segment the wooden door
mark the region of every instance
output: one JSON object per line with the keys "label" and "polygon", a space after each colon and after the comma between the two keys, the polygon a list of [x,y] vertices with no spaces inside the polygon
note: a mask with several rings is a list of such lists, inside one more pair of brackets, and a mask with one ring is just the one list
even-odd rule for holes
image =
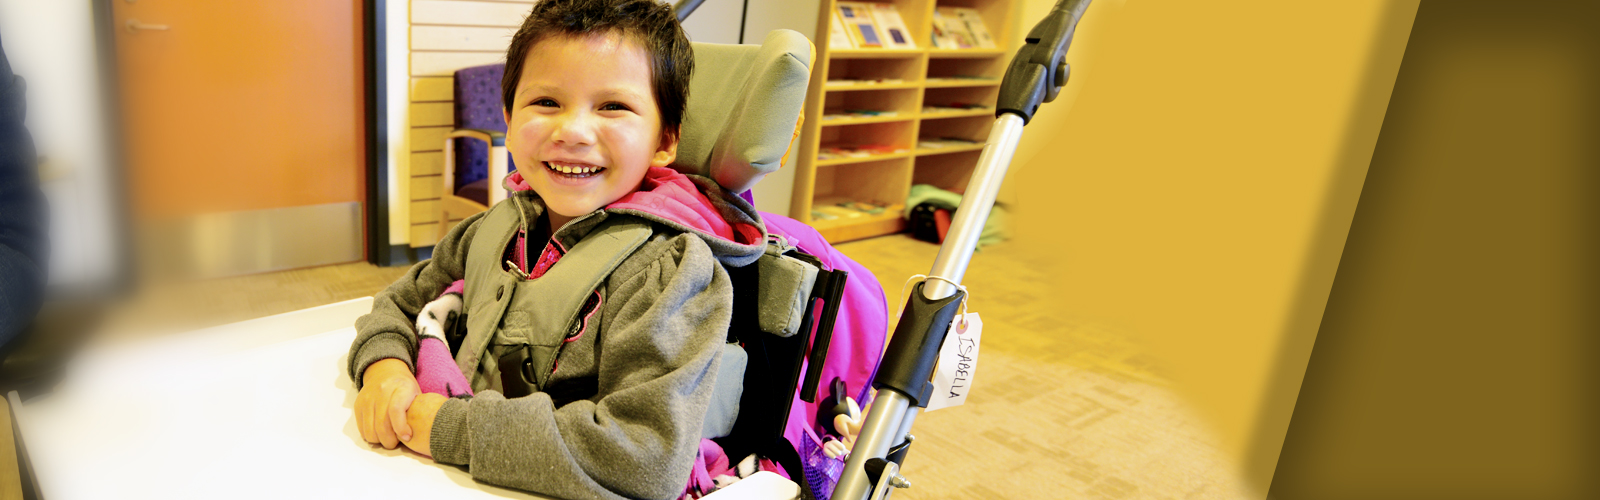
{"label": "wooden door", "polygon": [[364,122],[361,0],[108,0],[113,6],[130,195],[135,214],[141,219],[361,202],[364,197]]}

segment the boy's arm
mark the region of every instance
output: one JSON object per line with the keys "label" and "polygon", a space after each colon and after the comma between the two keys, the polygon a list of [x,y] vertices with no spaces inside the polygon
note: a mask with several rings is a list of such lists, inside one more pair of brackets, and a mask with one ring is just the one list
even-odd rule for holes
{"label": "boy's arm", "polygon": [[731,314],[732,291],[730,280],[705,243],[692,237],[678,237],[645,246],[610,278],[603,326],[596,341],[598,376],[596,398],[555,407],[545,392],[508,400],[496,392],[485,392],[470,400],[452,399],[443,403],[433,421],[429,450],[437,462],[469,465],[473,476],[484,481],[566,498],[674,498],[683,493],[701,436],[702,422],[713,388]]}
{"label": "boy's arm", "polygon": [[443,239],[435,245],[431,259],[417,263],[402,277],[374,297],[373,310],[357,320],[355,326],[358,333],[349,353],[348,374],[359,390],[363,384],[363,374],[368,366],[382,359],[395,358],[404,362],[414,370],[418,340],[414,330],[414,320],[418,312],[429,302],[437,298],[442,290],[463,277],[468,245],[477,230],[477,223],[485,213],[479,213],[468,217],[449,231]]}

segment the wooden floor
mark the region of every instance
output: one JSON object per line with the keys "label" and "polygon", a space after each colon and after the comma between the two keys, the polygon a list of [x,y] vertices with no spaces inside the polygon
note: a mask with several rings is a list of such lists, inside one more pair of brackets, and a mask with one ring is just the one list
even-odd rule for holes
{"label": "wooden floor", "polygon": [[[894,493],[899,499],[1247,499],[1198,417],[1170,390],[1160,369],[1131,339],[1083,324],[1057,310],[1040,306],[1060,284],[1048,281],[1038,254],[1004,243],[983,248],[974,255],[963,282],[970,294],[969,309],[979,313],[984,324],[981,352],[972,390],[965,405],[921,414],[911,431],[916,438],[902,471],[914,487]],[[893,313],[903,301],[900,292],[907,278],[930,271],[938,246],[896,235],[840,244],[836,248],[872,271],[884,289]]]}
{"label": "wooden floor", "polygon": [[[979,369],[967,405],[920,415],[912,432],[917,438],[903,470],[914,486],[895,495],[903,499],[981,498],[992,499],[1230,499],[1246,497],[1200,421],[1168,387],[1161,371],[1133,340],[1074,321],[1059,311],[1037,306],[1059,285],[1045,280],[1038,269],[1046,263],[1006,243],[984,248],[974,258],[964,281],[971,293],[970,309],[981,314],[985,324]],[[356,263],[199,282],[152,283],[116,311],[106,328],[108,336],[133,339],[270,315],[374,294],[405,272],[405,268],[382,268]],[[928,272],[938,247],[898,235],[841,244],[838,249],[873,271],[886,293],[892,312],[897,309],[904,279]],[[16,467],[0,461],[0,500],[17,487]]]}

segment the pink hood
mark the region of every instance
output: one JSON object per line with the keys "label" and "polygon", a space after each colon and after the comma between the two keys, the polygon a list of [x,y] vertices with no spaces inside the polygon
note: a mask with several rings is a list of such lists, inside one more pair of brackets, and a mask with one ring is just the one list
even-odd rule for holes
{"label": "pink hood", "polygon": [[[745,223],[731,224],[722,217],[714,204],[696,185],[688,176],[670,168],[652,167],[647,172],[638,190],[628,194],[607,206],[607,210],[629,210],[647,213],[700,232],[743,245],[764,244],[762,229]],[[511,174],[505,181],[506,187],[514,192],[532,189],[518,171]]]}

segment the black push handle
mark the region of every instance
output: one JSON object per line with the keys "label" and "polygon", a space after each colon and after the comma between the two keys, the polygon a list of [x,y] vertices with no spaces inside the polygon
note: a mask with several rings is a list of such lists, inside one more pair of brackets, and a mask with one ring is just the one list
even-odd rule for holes
{"label": "black push handle", "polygon": [[705,1],[703,0],[681,0],[673,6],[673,12],[679,22],[683,21]]}
{"label": "black push handle", "polygon": [[1076,26],[1092,0],[1059,0],[1053,9],[1027,35],[1024,46],[1015,55],[1005,74],[996,106],[996,118],[1007,112],[1019,115],[1027,124],[1042,103],[1053,101],[1067,82],[1070,70],[1064,59]]}

